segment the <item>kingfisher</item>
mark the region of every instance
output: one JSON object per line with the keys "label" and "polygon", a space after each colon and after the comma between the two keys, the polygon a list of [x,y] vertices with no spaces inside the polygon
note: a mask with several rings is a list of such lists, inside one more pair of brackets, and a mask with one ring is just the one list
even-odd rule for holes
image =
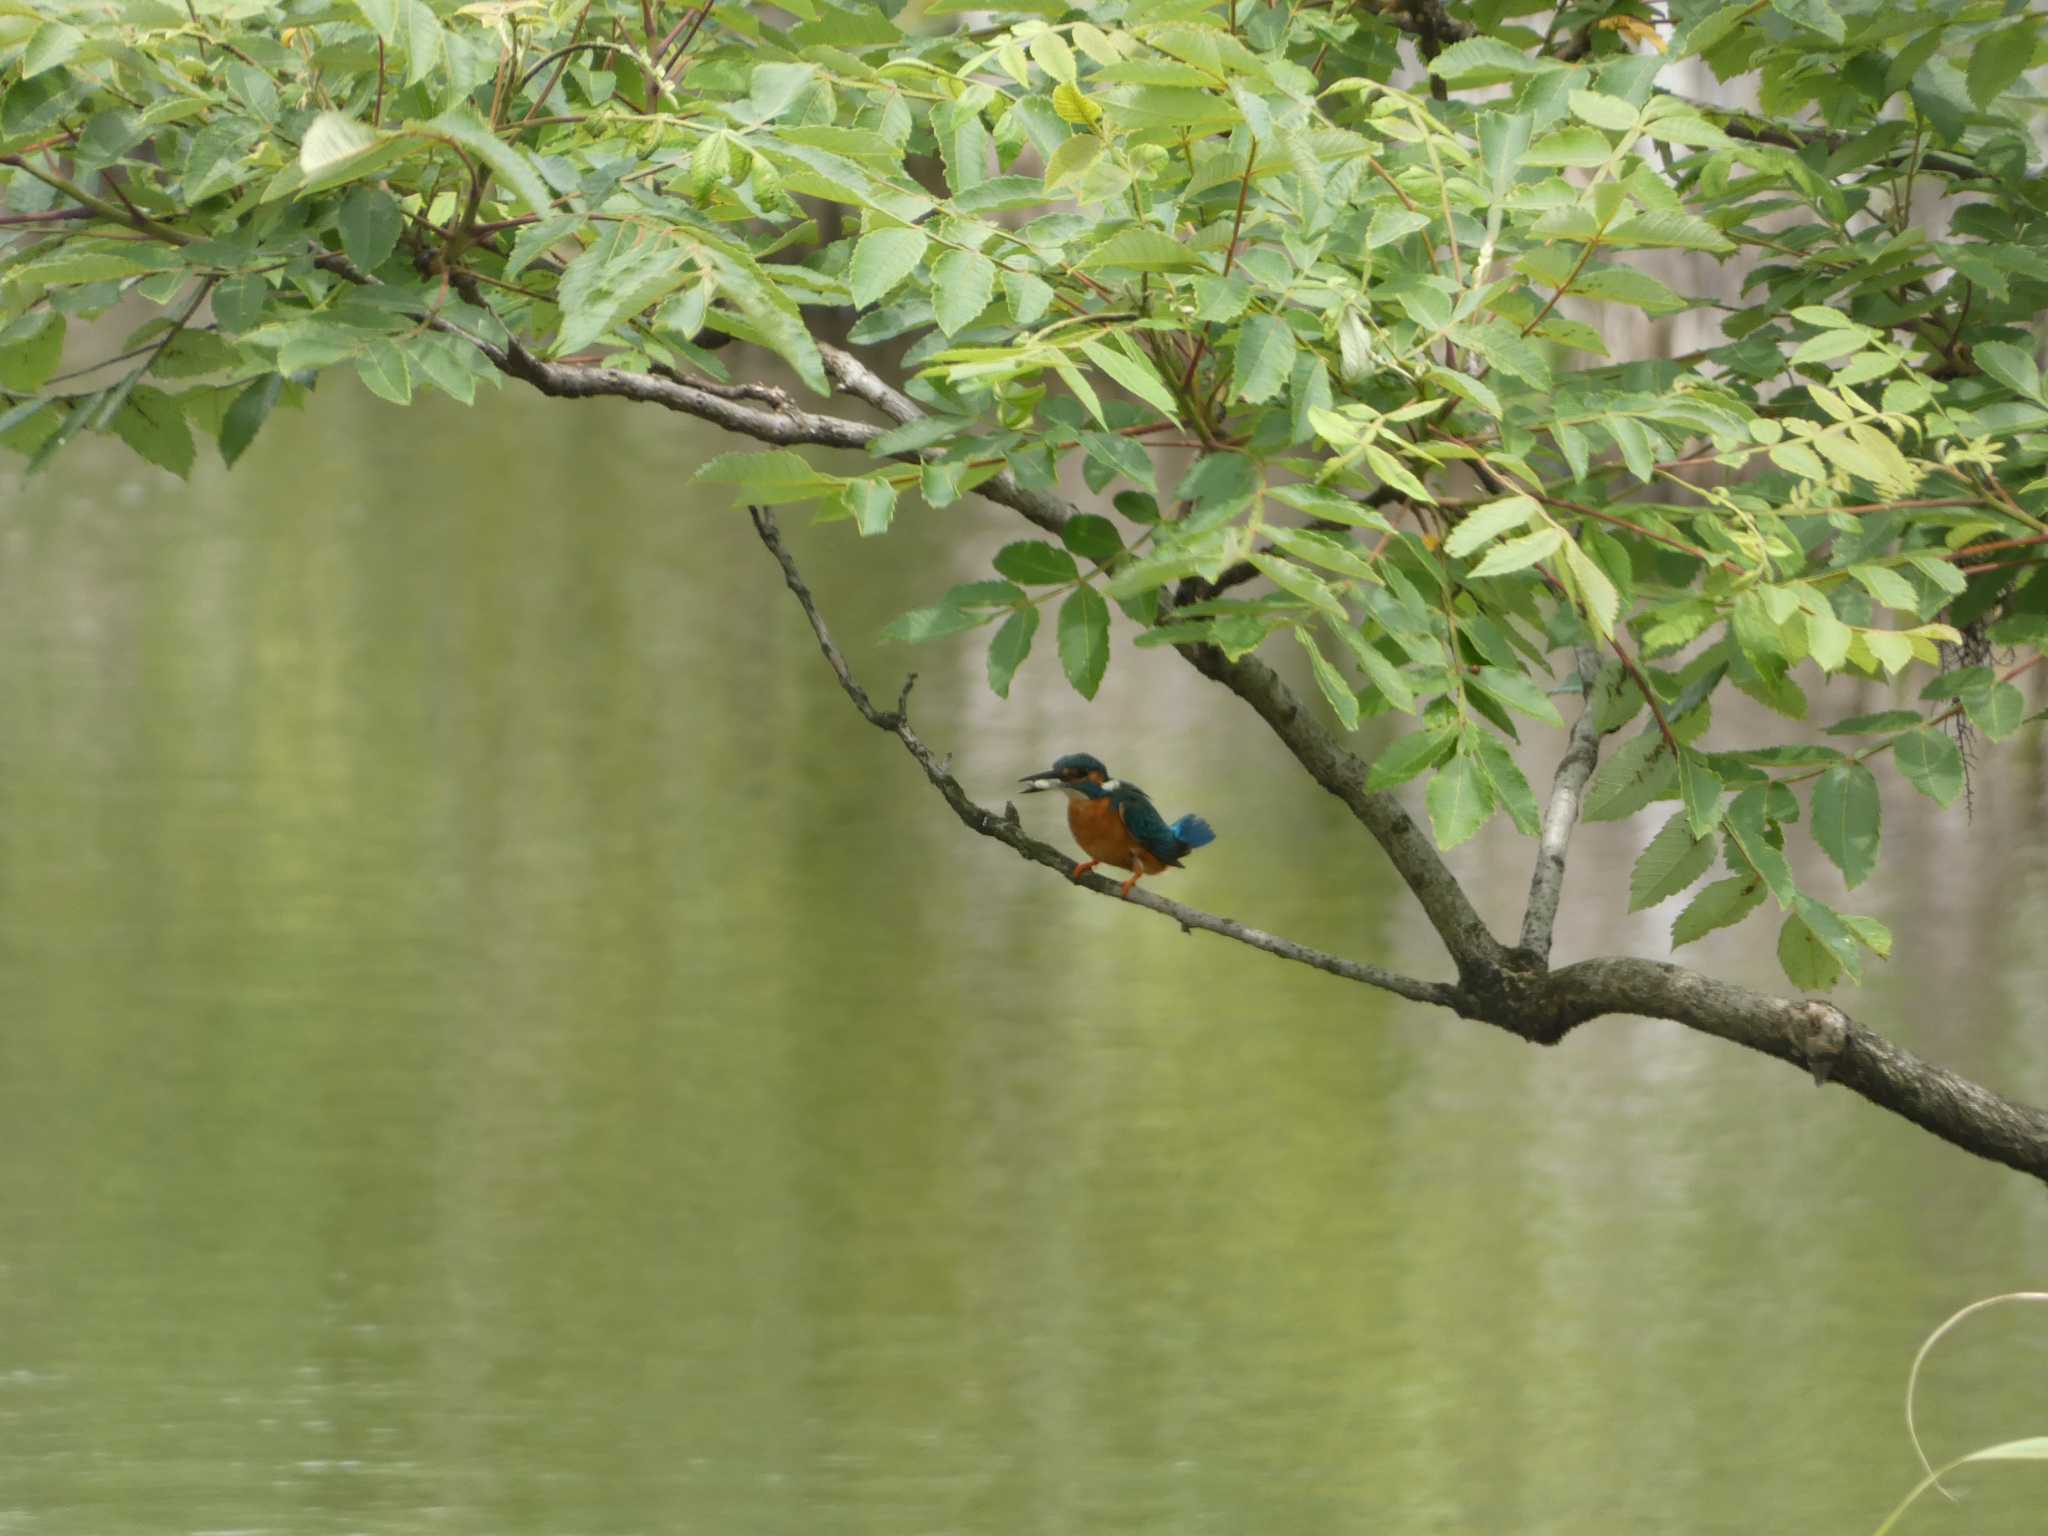
{"label": "kingfisher", "polygon": [[1072,872],[1075,880],[1104,863],[1132,872],[1119,893],[1127,899],[1139,879],[1178,866],[1187,854],[1214,841],[1216,835],[1204,818],[1187,814],[1169,825],[1142,788],[1111,777],[1102,761],[1084,752],[1058,757],[1049,770],[1023,777],[1024,793],[1059,790],[1068,796],[1068,822],[1073,837],[1090,857]]}

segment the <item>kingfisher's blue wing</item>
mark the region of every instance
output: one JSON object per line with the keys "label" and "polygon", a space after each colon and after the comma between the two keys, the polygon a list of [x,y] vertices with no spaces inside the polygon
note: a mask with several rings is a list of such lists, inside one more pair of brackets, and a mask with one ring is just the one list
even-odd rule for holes
{"label": "kingfisher's blue wing", "polygon": [[1185,849],[1148,796],[1135,786],[1125,783],[1111,792],[1113,801],[1133,839],[1155,857],[1169,863],[1177,861]]}

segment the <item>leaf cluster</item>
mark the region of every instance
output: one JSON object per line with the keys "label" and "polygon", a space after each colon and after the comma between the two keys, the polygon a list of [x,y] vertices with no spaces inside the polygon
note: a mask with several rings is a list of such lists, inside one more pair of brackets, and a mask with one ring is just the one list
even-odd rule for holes
{"label": "leaf cluster", "polygon": [[[746,394],[725,342],[766,349],[814,394],[830,391],[823,335],[890,355],[924,417],[877,436],[867,468],[829,473],[789,446],[719,456],[698,477],[754,504],[800,503],[878,537],[910,497],[942,511],[997,474],[1048,492],[1076,476],[1114,509],[996,553],[992,578],[960,586],[891,626],[904,641],[989,629],[988,682],[1006,695],[1050,608],[1061,670],[1091,697],[1111,660],[1114,606],[1148,644],[1297,649],[1342,729],[1390,713],[1412,722],[1372,767],[1375,788],[1419,780],[1437,840],[1452,847],[1500,812],[1533,835],[1539,808],[1509,746],[1581,692],[1619,740],[1589,791],[1593,817],[1674,806],[1634,873],[1637,907],[1699,888],[1676,922],[1681,943],[1774,904],[1787,973],[1820,988],[1888,950],[1889,935],[1795,884],[1784,848],[1800,820],[1851,888],[1881,852],[1880,762],[1944,805],[1962,793],[1958,722],[1997,742],[2028,719],[2014,675],[2035,663],[2048,618],[2048,409],[2031,322],[2048,304],[2048,220],[2027,66],[2044,53],[2039,15],[1990,0],[1824,0],[1381,7],[1121,0],[899,4],[830,0],[693,8],[630,0],[242,0],[223,6],[61,0],[0,10],[0,441],[38,468],[83,432],[110,433],[180,475],[206,438],[232,463],[271,413],[338,368],[393,403],[429,388],[468,402],[509,351]],[[1683,357],[1610,356],[1611,320],[1710,314],[1715,343]],[[1855,677],[1886,681],[1919,705],[1823,726],[1814,696]],[[1780,739],[1748,747],[1715,737],[1713,702],[1732,686],[1787,722]],[[1684,95],[1674,63],[1756,81],[1759,112]],[[133,299],[158,310],[97,362],[75,367],[76,341]],[[1964,639],[2009,658],[2002,672],[1954,663]]]}

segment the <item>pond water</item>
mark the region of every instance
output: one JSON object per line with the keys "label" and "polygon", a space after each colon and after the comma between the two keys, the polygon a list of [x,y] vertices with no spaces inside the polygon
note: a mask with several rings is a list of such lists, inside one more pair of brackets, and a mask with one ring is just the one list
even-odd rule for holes
{"label": "pond water", "polygon": [[[1790,1069],[1674,1027],[1610,1019],[1547,1051],[1078,893],[956,824],[895,745],[848,709],[746,520],[688,484],[693,465],[730,444],[675,416],[505,394],[468,412],[324,390],[306,414],[274,420],[241,468],[177,483],[98,443],[0,492],[0,1531],[89,1536],[174,1532],[839,1533],[1869,1532],[1916,1477],[1900,1397],[1912,1350],[1956,1306],[2048,1279],[2043,1191]],[[821,602],[875,692],[918,669],[917,723],[986,801],[1060,751],[1086,748],[1220,831],[1169,893],[1346,954],[1440,976],[1442,955],[1373,845],[1236,703],[1169,655],[1121,648],[1092,707],[1034,655],[1007,704],[986,693],[977,638],[909,652],[876,642],[886,619],[978,571],[1016,522],[973,504],[905,514],[885,541],[785,519]],[[1898,930],[1898,955],[1849,1006],[1918,1050],[2019,1097],[2048,1102],[2042,746],[2023,740],[1986,764],[1970,821],[1888,788],[1885,871],[1858,902]],[[2048,1310],[2011,1307],[1968,1322],[1932,1362],[1920,1416],[1937,1456],[2048,1427]],[[1576,854],[1559,954],[1664,951],[1671,912],[1625,914],[1625,868],[1652,825],[1590,828]],[[2018,1466],[1963,1477],[1964,1503],[1921,1505],[1908,1532],[2038,1532],[2048,1474]],[[1498,925],[1518,917],[1529,848],[1498,826],[1454,857]],[[1702,964],[1774,986],[1773,930],[1760,920],[1696,951]],[[1057,806],[1031,800],[1026,819],[1063,838]]]}

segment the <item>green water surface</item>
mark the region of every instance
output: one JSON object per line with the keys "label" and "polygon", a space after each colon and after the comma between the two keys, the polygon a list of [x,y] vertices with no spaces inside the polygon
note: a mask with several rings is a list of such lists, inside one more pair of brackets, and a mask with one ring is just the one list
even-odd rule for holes
{"label": "green water surface", "polygon": [[[849,710],[746,522],[688,484],[716,437],[656,411],[502,398],[401,410],[328,388],[307,413],[274,421],[240,469],[177,483],[98,443],[0,494],[0,1533],[776,1534],[1869,1532],[1916,1476],[1899,1399],[1911,1351],[1950,1310],[1984,1294],[2048,1283],[2048,1213],[2040,1189],[1778,1064],[1670,1026],[1607,1020],[1547,1052],[1077,892],[956,824],[895,745]],[[1085,748],[1220,830],[1170,894],[1351,955],[1441,976],[1441,951],[1370,842],[1236,703],[1168,654],[1121,649],[1092,707],[1035,655],[1006,704],[986,693],[977,638],[910,652],[876,642],[887,618],[982,570],[1016,521],[971,504],[906,513],[884,541],[786,519],[827,611],[878,694],[917,668],[916,722],[984,800],[1061,751]],[[1972,822],[1887,788],[1887,867],[1853,902],[1898,930],[1898,956],[1851,1006],[1915,1048],[2017,1096],[2048,1102],[2048,867],[2040,747],[2022,740],[1980,773]],[[1972,1321],[1934,1360],[1920,1413],[1937,1454],[2048,1427],[2048,1307]],[[1663,953],[1671,912],[1626,915],[1625,872],[1656,820],[1582,838],[1559,953]],[[2048,1527],[2048,1472],[2004,1467],[1966,1477],[1963,1504],[1922,1506],[1908,1531],[2020,1534]],[[1530,848],[1496,827],[1453,860],[1500,927],[1517,921]],[[1695,951],[1723,973],[1779,986],[1764,918]],[[1032,826],[1063,836],[1057,806],[1023,802]]]}

